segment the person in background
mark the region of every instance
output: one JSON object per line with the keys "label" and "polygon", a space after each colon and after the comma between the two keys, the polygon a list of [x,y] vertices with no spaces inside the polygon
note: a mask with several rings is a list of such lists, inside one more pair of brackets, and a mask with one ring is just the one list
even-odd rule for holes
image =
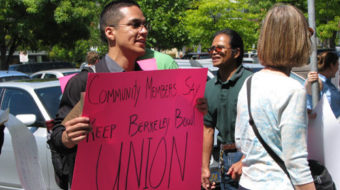
{"label": "person in background", "polygon": [[157,69],[161,70],[168,69],[177,69],[178,67],[177,63],[175,61],[172,57],[168,55],[148,48],[146,48],[146,52],[143,56],[138,58],[137,61],[146,59],[155,58],[157,63]]}
{"label": "person in background", "polygon": [[308,93],[307,98],[307,108],[312,111],[312,105],[311,86],[312,82],[318,80],[320,87],[320,97],[326,94],[327,99],[334,114],[336,118],[340,121],[340,92],[331,81],[331,78],[334,78],[336,73],[339,69],[339,58],[336,53],[332,52],[323,52],[318,55],[318,72],[309,72],[307,78],[305,85]]}
{"label": "person in background", "polygon": [[246,78],[253,73],[242,67],[242,62],[244,50],[243,41],[239,34],[233,30],[229,29],[225,29],[216,33],[212,42],[212,46],[208,50],[208,51],[212,58],[213,66],[219,68],[217,78],[212,79],[207,82],[205,92],[205,97],[208,103],[208,112],[204,118],[203,150],[202,163],[202,170],[201,183],[203,188],[210,189],[215,187],[213,183],[209,181],[210,175],[209,164],[213,146],[215,127],[219,132],[217,138],[218,145],[220,145],[220,167],[222,168],[221,175],[221,189],[238,189],[238,179],[242,172],[241,167],[242,165],[240,160],[242,156],[241,152],[237,152],[234,139],[234,133],[236,117],[236,105],[239,91],[241,88]]}
{"label": "person in background", "polygon": [[247,87],[246,82],[240,91],[237,106],[237,116],[235,134],[235,139],[237,147],[245,156],[242,162],[242,175],[240,179],[240,190],[269,190],[278,189],[315,190],[313,180],[307,159],[307,123],[306,92],[304,87],[297,81],[289,77],[292,67],[302,66],[308,62],[309,57],[311,50],[311,42],[310,38],[311,34],[307,21],[302,12],[294,6],[281,4],[278,4],[269,10],[263,22],[258,43],[258,57],[264,68],[252,76],[251,91],[251,103],[250,107],[255,124],[261,136],[266,143],[283,161],[290,175],[291,181],[285,173],[267,152],[254,133],[252,126],[250,125],[249,118],[247,98]]}
{"label": "person in background", "polygon": [[99,54],[97,52],[93,51],[89,51],[87,54],[86,59],[88,64],[87,66],[91,68],[94,72],[96,72],[95,67],[95,65],[99,62],[100,58]]}

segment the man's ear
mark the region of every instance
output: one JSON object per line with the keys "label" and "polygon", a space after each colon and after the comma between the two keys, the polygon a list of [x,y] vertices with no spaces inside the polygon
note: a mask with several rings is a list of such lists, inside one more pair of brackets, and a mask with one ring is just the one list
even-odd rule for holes
{"label": "man's ear", "polygon": [[105,34],[108,41],[113,41],[115,40],[116,32],[115,28],[110,26],[107,26],[105,29]]}
{"label": "man's ear", "polygon": [[234,59],[237,59],[240,55],[240,50],[241,49],[237,48],[233,51],[233,55]]}

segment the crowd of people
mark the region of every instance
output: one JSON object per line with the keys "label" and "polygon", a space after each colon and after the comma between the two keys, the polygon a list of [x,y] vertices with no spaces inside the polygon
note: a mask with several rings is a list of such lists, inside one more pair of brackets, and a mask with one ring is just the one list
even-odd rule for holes
{"label": "crowd of people", "polygon": [[[301,66],[307,63],[311,50],[311,42],[310,38],[313,34],[302,12],[292,5],[278,4],[269,10],[263,22],[257,47],[259,60],[265,68],[254,74],[242,66],[244,47],[242,39],[236,31],[231,29],[225,29],[217,32],[213,37],[212,44],[208,51],[212,59],[213,66],[218,68],[217,77],[207,82],[204,97],[198,99],[196,103],[197,109],[204,114],[202,163],[201,184],[204,189],[215,189],[216,183],[210,180],[211,175],[209,165],[213,147],[215,129],[218,130],[217,141],[220,148],[219,162],[221,171],[221,189],[238,189],[242,190],[253,189],[302,189],[315,189],[313,181],[307,160],[307,108],[312,109],[311,105],[310,88],[312,82],[319,81],[321,95],[325,94],[336,117],[340,117],[340,91],[329,81],[335,74],[339,67],[338,56],[330,52],[321,53],[318,58],[318,72],[310,72],[305,87],[293,79],[289,77],[292,67]],[[88,134],[92,129],[89,118],[81,116],[65,121],[64,119],[78,102],[86,87],[88,72],[109,73],[136,71],[142,70],[136,62],[141,59],[156,58],[158,69],[178,69],[176,62],[169,56],[145,47],[148,31],[146,20],[142,11],[137,3],[131,0],[117,0],[106,5],[100,15],[100,26],[101,38],[108,46],[108,53],[100,59],[98,54],[90,51],[87,56],[88,69],[83,69],[80,73],[69,80],[62,97],[49,142],[52,152],[64,163],[59,169],[59,186],[64,189],[69,189],[72,182],[73,173],[78,143],[86,138]],[[253,123],[258,130],[261,137],[283,161],[288,171],[289,175],[275,162],[256,136],[252,127]],[[0,154],[4,128],[0,125]],[[250,90],[245,85],[251,80]],[[254,122],[248,122],[252,117]]]}

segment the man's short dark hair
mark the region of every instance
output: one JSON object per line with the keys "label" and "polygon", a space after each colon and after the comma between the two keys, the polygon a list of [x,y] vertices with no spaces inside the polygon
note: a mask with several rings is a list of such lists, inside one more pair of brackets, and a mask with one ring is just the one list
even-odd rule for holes
{"label": "man's short dark hair", "polygon": [[121,20],[123,16],[120,11],[120,8],[125,7],[127,7],[136,6],[140,8],[140,7],[135,1],[131,0],[116,0],[118,1],[113,1],[106,5],[102,11],[100,17],[100,25],[101,39],[105,42],[107,43],[107,41],[105,33],[105,27],[109,26],[110,25],[115,25]]}
{"label": "man's short dark hair", "polygon": [[242,62],[244,54],[244,46],[243,41],[241,37],[236,31],[232,30],[233,29],[226,28],[226,29],[219,31],[215,33],[214,38],[219,35],[221,34],[225,34],[225,35],[229,36],[230,40],[230,44],[231,48],[235,50],[235,49],[239,48],[240,50],[240,55],[236,60],[236,61],[238,65],[242,64]]}

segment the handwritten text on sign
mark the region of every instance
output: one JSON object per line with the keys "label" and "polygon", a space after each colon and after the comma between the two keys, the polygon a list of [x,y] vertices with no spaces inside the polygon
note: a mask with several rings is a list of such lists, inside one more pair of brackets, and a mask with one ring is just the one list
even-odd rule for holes
{"label": "handwritten text on sign", "polygon": [[83,115],[90,117],[93,128],[87,139],[79,144],[78,149],[72,189],[106,190],[133,189],[200,189],[200,183],[202,148],[203,116],[195,107],[196,99],[204,96],[207,69],[178,69],[176,70],[168,70],[120,73],[103,73],[99,74],[89,73]]}

